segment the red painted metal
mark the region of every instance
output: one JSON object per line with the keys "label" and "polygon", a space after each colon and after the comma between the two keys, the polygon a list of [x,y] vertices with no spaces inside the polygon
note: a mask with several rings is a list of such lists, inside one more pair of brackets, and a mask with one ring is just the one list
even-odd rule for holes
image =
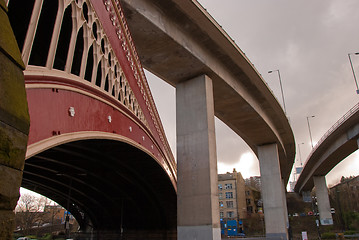
{"label": "red painted metal", "polygon": [[[123,138],[128,139],[135,145],[140,145],[153,155],[156,160],[167,172],[176,189],[176,165],[168,143],[164,135],[164,131],[157,111],[145,76],[124,18],[119,3],[115,1],[107,0],[102,1],[90,0],[99,20],[123,71],[140,108],[146,120],[147,125],[143,122],[131,111],[116,99],[104,91],[82,79],[65,74],[46,74],[47,68],[42,75],[42,68],[38,67],[38,71],[25,71],[25,78],[31,123],[30,123],[29,146],[57,135],[90,132],[108,133],[117,135]],[[74,107],[75,115],[71,116],[69,110]],[[107,119],[111,115],[111,122]]]}
{"label": "red painted metal", "polygon": [[[67,90],[51,88],[41,88],[39,89],[27,89],[27,95],[29,106],[29,111],[31,120],[29,140],[29,145],[51,137],[55,135],[88,131],[94,131],[118,134],[135,142],[144,147],[155,156],[162,155],[161,149],[157,148],[156,144],[146,132],[134,121],[124,113],[101,101],[79,93]],[[75,112],[74,117],[70,116],[69,108],[74,107]],[[159,158],[157,157],[161,164],[164,164],[163,157]],[[111,122],[108,121],[108,116],[111,116]]]}
{"label": "red painted metal", "polygon": [[[114,27],[111,17],[117,17],[112,2],[108,0],[106,1],[90,0],[95,10],[105,32],[117,57],[122,68],[134,94],[145,115],[145,117],[149,124],[152,132],[154,133],[154,136],[158,142],[162,142],[157,132],[154,121],[150,113],[147,109],[147,105],[144,96],[150,101],[152,100],[152,104],[154,105],[152,98],[151,93],[143,89],[141,94],[141,90],[138,85],[138,82],[143,85],[144,89],[147,84],[145,79],[141,76],[140,72],[143,71],[139,61],[136,59],[137,55],[135,51],[133,43],[127,41],[130,41],[131,37],[124,18],[123,17],[119,23],[125,24],[122,26]],[[125,32],[122,39],[119,39],[117,32],[117,28],[121,30],[121,32]],[[104,2],[107,2],[109,10],[109,12],[106,8]],[[135,75],[138,75],[137,80]],[[135,70],[137,67],[137,71]],[[155,109],[152,110],[156,111]]]}

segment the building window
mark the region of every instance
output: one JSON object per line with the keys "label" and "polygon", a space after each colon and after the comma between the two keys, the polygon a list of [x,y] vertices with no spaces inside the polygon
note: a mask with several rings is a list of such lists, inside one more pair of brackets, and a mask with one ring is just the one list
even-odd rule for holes
{"label": "building window", "polygon": [[248,214],[249,213],[253,213],[253,207],[252,206],[248,206],[247,209]]}
{"label": "building window", "polygon": [[230,199],[233,198],[233,192],[226,192],[226,199]]}
{"label": "building window", "polygon": [[249,196],[250,195],[250,191],[246,191],[246,195]]}
{"label": "building window", "polygon": [[218,184],[218,189],[221,190],[222,190],[222,184]]}
{"label": "building window", "polygon": [[248,205],[252,204],[251,203],[251,199],[246,199],[247,206]]}
{"label": "building window", "polygon": [[219,199],[222,199],[223,197],[222,193],[219,193]]}
{"label": "building window", "polygon": [[224,213],[222,212],[220,212],[220,218],[223,218],[224,217]]}
{"label": "building window", "polygon": [[223,207],[224,206],[223,201],[220,201],[219,203],[219,207]]}
{"label": "building window", "polygon": [[225,189],[232,189],[232,183],[227,183],[229,184],[225,184]]}
{"label": "building window", "polygon": [[228,219],[229,218],[233,218],[234,216],[234,212],[232,211],[228,211],[227,214]]}
{"label": "building window", "polygon": [[227,208],[233,208],[233,201],[226,201],[226,204]]}

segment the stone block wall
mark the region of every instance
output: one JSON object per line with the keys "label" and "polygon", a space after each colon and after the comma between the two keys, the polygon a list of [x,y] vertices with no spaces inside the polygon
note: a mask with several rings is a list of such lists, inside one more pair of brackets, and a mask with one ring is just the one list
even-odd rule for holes
{"label": "stone block wall", "polygon": [[7,16],[7,8],[4,0],[0,0],[0,90],[0,239],[12,239],[12,235],[15,225],[14,209],[17,203],[19,196],[19,189],[21,185],[24,164],[29,130],[29,118],[23,72],[24,68],[19,49]]}

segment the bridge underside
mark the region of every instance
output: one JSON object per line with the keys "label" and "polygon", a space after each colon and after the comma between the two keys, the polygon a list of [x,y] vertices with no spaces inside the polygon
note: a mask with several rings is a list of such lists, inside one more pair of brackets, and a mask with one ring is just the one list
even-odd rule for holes
{"label": "bridge underside", "polygon": [[347,157],[358,149],[359,125],[358,123],[359,119],[359,105],[357,104],[346,113],[330,130],[330,134],[326,136],[322,142],[316,147],[307,160],[304,168],[297,181],[295,188],[295,192],[304,192],[311,191],[314,186],[313,176],[326,176],[333,168]]}
{"label": "bridge underside", "polygon": [[[308,166],[305,167],[308,169],[305,173],[307,177],[304,180],[304,176],[299,183],[301,184],[304,182],[306,183],[301,186],[296,188],[298,192],[305,192],[310,191],[314,188],[314,183],[313,176],[325,176],[337,165],[343,160],[358,149],[358,145],[356,140],[352,139],[346,142],[342,145],[338,144],[340,146],[330,147],[326,147],[327,152],[324,152],[318,151],[317,155],[323,154],[323,156],[316,161],[309,162]],[[337,141],[340,142],[341,138]],[[310,172],[309,174],[306,172]]]}
{"label": "bridge underside", "polygon": [[257,155],[257,147],[268,144],[277,143],[279,152],[281,175],[285,183],[289,179],[295,155],[295,144],[293,134],[288,121],[282,109],[249,61],[236,45],[223,31],[210,15],[195,1],[169,0],[148,1],[144,0],[120,0],[124,14],[142,64],[145,68],[173,86],[177,86],[180,83],[205,74],[213,81],[213,91],[215,115],[241,137]]}
{"label": "bridge underside", "polygon": [[[92,139],[72,142],[53,147],[26,160],[24,170],[22,187],[32,190],[52,199],[70,211],[79,223],[81,228],[87,230],[92,229],[96,231],[119,231],[122,227],[125,234],[152,232],[164,236],[176,232],[176,193],[167,175],[154,159],[142,151],[126,143],[117,141]],[[153,239],[147,236],[141,236],[150,239]]]}

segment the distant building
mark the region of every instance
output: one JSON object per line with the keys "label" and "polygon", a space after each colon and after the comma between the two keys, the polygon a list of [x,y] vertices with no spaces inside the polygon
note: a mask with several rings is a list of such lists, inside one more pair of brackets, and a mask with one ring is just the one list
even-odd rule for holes
{"label": "distant building", "polygon": [[294,192],[294,189],[297,181],[290,181],[289,184],[289,192]]}
{"label": "distant building", "polygon": [[345,212],[359,212],[359,201],[358,203],[359,195],[359,176],[355,176],[357,177],[342,178],[340,183],[330,188],[329,191],[330,197],[332,202],[331,206],[335,206],[336,210],[335,211],[340,213],[340,212],[344,213]]}
{"label": "distant building", "polygon": [[228,172],[225,174],[219,174],[218,177],[219,206],[220,212],[220,217],[222,221],[235,220],[239,220],[247,218],[247,211],[245,191],[245,183],[243,178],[240,172],[237,172],[234,168],[233,173]]}
{"label": "distant building", "polygon": [[47,222],[52,223],[60,223],[64,225],[67,214],[69,215],[69,220],[70,224],[73,224],[75,220],[74,216],[64,208],[62,206],[58,205],[46,205],[44,209],[45,214],[46,212],[47,218]]}
{"label": "distant building", "polygon": [[259,191],[261,191],[261,177],[259,176],[255,176],[245,179],[245,185],[248,186],[252,187],[258,190]]}
{"label": "distant building", "polygon": [[247,217],[251,217],[253,214],[257,214],[258,212],[262,212],[262,207],[261,194],[259,190],[253,187],[249,186],[245,186],[246,207],[247,211]]}

